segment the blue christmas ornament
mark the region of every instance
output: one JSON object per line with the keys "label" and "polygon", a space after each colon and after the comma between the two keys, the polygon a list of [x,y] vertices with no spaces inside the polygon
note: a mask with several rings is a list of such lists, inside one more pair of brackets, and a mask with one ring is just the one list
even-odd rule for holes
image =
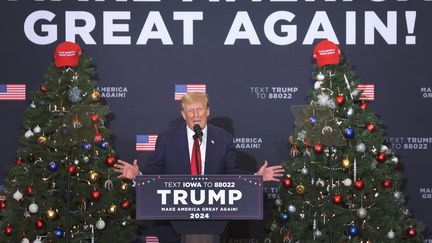
{"label": "blue christmas ornament", "polygon": [[349,127],[345,129],[344,134],[346,138],[353,138],[354,136],[354,129],[350,127]]}
{"label": "blue christmas ornament", "polygon": [[281,214],[282,221],[283,220],[285,221],[289,219],[289,213],[287,212],[285,212]]}
{"label": "blue christmas ornament", "polygon": [[56,171],[58,167],[58,163],[54,161],[53,161],[49,163],[48,167],[51,172],[55,172]]}
{"label": "blue christmas ornament", "polygon": [[356,226],[352,225],[350,227],[349,225],[348,231],[349,235],[354,236],[358,234],[358,228]]}
{"label": "blue christmas ornament", "polygon": [[84,142],[83,145],[83,149],[88,151],[92,149],[92,145],[90,143],[86,142]]}
{"label": "blue christmas ornament", "polygon": [[64,236],[64,231],[59,227],[57,227],[54,232],[56,237],[61,238],[65,237]]}
{"label": "blue christmas ornament", "polygon": [[108,143],[106,140],[104,140],[99,144],[100,148],[105,149],[107,148],[109,144]]}
{"label": "blue christmas ornament", "polygon": [[316,116],[312,116],[310,119],[311,123],[314,125],[316,125],[317,120]]}

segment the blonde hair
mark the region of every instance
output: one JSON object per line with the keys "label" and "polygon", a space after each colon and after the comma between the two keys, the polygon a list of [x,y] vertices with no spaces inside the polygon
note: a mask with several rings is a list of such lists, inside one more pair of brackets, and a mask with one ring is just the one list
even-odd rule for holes
{"label": "blonde hair", "polygon": [[182,97],[181,102],[181,108],[183,111],[184,105],[186,105],[194,103],[204,103],[208,109],[209,105],[209,99],[207,93],[201,92],[189,92]]}

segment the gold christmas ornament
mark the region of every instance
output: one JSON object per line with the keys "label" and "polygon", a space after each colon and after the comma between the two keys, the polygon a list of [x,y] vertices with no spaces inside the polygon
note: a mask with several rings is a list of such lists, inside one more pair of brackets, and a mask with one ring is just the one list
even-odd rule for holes
{"label": "gold christmas ornament", "polygon": [[296,193],[300,195],[304,195],[306,191],[306,189],[304,185],[302,184],[300,184],[296,186]]}
{"label": "gold christmas ornament", "polygon": [[130,186],[128,183],[124,182],[121,184],[121,189],[127,191],[125,190],[129,190]]}
{"label": "gold christmas ornament", "polygon": [[49,208],[46,213],[46,215],[47,219],[52,220],[56,218],[57,214],[57,212],[51,208]]}
{"label": "gold christmas ornament", "polygon": [[47,140],[47,137],[43,136],[40,136],[38,139],[38,143],[42,145],[46,144]]}
{"label": "gold christmas ornament", "polygon": [[116,214],[118,210],[118,206],[114,204],[112,204],[107,210],[108,213],[112,215]]}
{"label": "gold christmas ornament", "polygon": [[97,172],[91,171],[90,174],[90,181],[93,182],[97,182],[99,179],[99,174]]}
{"label": "gold christmas ornament", "polygon": [[91,98],[93,102],[95,102],[99,101],[101,95],[100,94],[98,91],[94,91],[93,93],[92,91]]}
{"label": "gold christmas ornament", "polygon": [[346,158],[342,160],[341,165],[343,168],[347,169],[351,168],[352,164],[350,160]]}

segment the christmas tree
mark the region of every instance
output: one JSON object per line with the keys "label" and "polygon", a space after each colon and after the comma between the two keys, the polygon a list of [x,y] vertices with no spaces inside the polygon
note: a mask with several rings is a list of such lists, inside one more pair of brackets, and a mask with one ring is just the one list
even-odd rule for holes
{"label": "christmas tree", "polygon": [[365,102],[372,94],[369,85],[360,84],[359,80],[342,56],[337,45],[325,39],[314,48],[314,57],[317,63],[311,76],[317,80],[309,97],[310,105],[291,107],[296,119],[296,125],[290,139],[292,160],[283,163],[286,175],[283,179],[273,212],[273,219],[268,237],[264,240],[268,243],[290,242],[423,242],[423,225],[415,219],[408,209],[401,191],[402,179],[399,160],[396,154],[387,147],[385,134],[378,118]]}
{"label": "christmas tree", "polygon": [[6,192],[0,203],[4,232],[1,236],[0,242],[129,242],[136,237],[136,225],[132,218],[134,211],[133,200],[130,184],[116,178],[113,168],[117,156],[110,143],[110,131],[105,126],[105,119],[109,112],[108,108],[100,103],[100,93],[96,91],[95,71],[90,60],[75,43],[63,42],[55,49],[55,62],[49,67],[39,91],[33,92],[30,105],[23,115],[23,134],[20,140],[21,144],[17,151],[16,165],[11,166],[6,181]]}

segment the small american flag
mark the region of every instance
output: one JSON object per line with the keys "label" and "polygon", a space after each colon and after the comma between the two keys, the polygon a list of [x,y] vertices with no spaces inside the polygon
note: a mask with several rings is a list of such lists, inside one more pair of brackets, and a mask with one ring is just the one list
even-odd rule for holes
{"label": "small american flag", "polygon": [[189,92],[206,92],[206,84],[176,84],[175,87],[175,92],[174,99],[177,100],[181,100],[184,95]]}
{"label": "small american flag", "polygon": [[358,91],[362,93],[360,100],[374,101],[374,84],[359,84],[357,88]]}
{"label": "small american flag", "polygon": [[26,85],[24,84],[0,84],[0,100],[25,100],[26,98]]}
{"label": "small american flag", "polygon": [[145,242],[148,243],[159,243],[159,241],[158,237],[154,236],[146,236],[145,238]]}
{"label": "small american flag", "polygon": [[136,151],[154,151],[155,149],[156,142],[158,135],[136,135]]}

